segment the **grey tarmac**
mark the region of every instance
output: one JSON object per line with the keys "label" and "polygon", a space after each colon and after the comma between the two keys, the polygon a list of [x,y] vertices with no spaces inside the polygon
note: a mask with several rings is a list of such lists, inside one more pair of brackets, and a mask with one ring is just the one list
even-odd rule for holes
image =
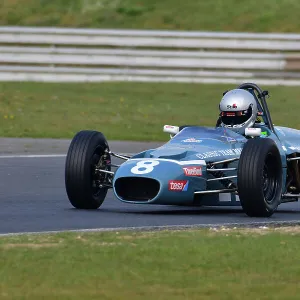
{"label": "grey tarmac", "polygon": [[[71,140],[67,139],[45,139],[23,138],[0,138],[0,155],[27,154],[66,154],[68,150]],[[124,153],[133,153],[140,152],[146,149],[153,148],[157,147],[163,144],[162,142],[134,142],[114,141],[110,141],[109,144],[112,151]]]}
{"label": "grey tarmac", "polygon": [[[276,213],[270,218],[250,218],[245,215],[240,208],[224,208],[216,207],[210,208],[204,207],[200,208],[168,206],[126,204],[118,201],[110,190],[104,203],[100,209],[94,211],[84,210],[78,210],[72,207],[67,198],[64,183],[64,171],[65,155],[71,140],[37,139],[18,139],[2,138],[0,142],[0,201],[1,205],[0,216],[0,234],[13,233],[76,230],[109,230],[127,228],[153,229],[176,228],[186,228],[216,226],[260,225],[260,226],[284,224],[288,225],[300,223],[300,204],[296,202],[281,205]],[[109,143],[112,151],[126,153],[133,153],[158,146],[163,143],[149,143],[113,141]],[[34,154],[52,154],[63,155],[56,157],[49,157],[45,156],[35,157]],[[33,157],[27,157],[31,153]]]}

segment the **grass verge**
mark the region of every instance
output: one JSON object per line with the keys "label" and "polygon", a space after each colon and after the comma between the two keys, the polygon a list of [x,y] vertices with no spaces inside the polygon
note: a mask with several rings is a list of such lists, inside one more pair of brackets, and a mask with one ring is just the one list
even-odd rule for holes
{"label": "grass verge", "polygon": [[299,18],[300,2],[296,0],[251,0],[216,0],[212,1],[202,0],[187,0],[183,2],[179,0],[62,0],[0,0],[0,25],[53,26],[108,28],[164,29],[230,31],[273,32],[300,32]]}
{"label": "grass verge", "polygon": [[236,229],[215,231],[211,230],[144,232],[80,233],[64,233],[52,235],[13,236],[0,239],[0,299],[155,299],[245,299],[299,299],[300,288],[299,283],[300,270],[297,263],[300,259],[299,246],[300,238],[299,227],[275,230],[257,229]]}
{"label": "grass verge", "polygon": [[[85,129],[94,129],[103,132],[108,140],[155,140],[160,141],[167,140],[168,136],[161,131],[164,124],[180,125],[189,124],[193,125],[214,126],[218,116],[218,107],[223,91],[235,87],[224,85],[183,84],[119,83],[84,84],[14,83],[0,83],[0,136],[11,137],[35,137],[58,138],[72,138],[76,132]],[[269,87],[271,96],[269,103],[274,124],[279,125],[300,128],[299,114],[300,110],[300,87]]]}

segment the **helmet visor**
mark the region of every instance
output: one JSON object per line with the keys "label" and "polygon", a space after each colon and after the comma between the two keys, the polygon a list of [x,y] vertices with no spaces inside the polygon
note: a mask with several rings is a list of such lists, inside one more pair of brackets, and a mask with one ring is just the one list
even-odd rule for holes
{"label": "helmet visor", "polygon": [[241,111],[224,111],[220,113],[222,122],[226,125],[239,125],[244,123],[251,117],[252,113],[252,108],[251,106],[247,109],[249,110]]}

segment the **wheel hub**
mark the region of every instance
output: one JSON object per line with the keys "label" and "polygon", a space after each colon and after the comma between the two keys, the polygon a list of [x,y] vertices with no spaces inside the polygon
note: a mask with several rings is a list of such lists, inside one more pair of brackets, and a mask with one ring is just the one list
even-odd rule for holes
{"label": "wheel hub", "polygon": [[272,166],[270,166],[270,161],[267,160],[265,163],[262,176],[263,182],[263,192],[266,202],[271,203],[274,199],[277,187],[277,183],[276,172],[275,173],[273,169],[272,171]]}
{"label": "wheel hub", "polygon": [[106,173],[97,171],[100,169],[103,170],[110,170],[110,163],[111,163],[109,155],[107,151],[102,148],[98,147],[99,148],[95,149],[94,153],[91,159],[91,167],[92,175],[91,173],[92,181],[92,185],[93,193],[96,197],[98,194],[105,185],[106,184],[111,184],[110,176],[111,175]]}

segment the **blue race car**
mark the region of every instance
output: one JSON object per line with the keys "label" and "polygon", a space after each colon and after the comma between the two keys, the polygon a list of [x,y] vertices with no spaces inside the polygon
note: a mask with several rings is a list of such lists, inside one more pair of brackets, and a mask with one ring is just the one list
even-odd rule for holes
{"label": "blue race car", "polygon": [[[170,140],[159,148],[147,150],[132,156],[113,153],[102,133],[95,131],[81,131],[76,134],[71,143],[67,155],[65,170],[65,179],[66,191],[71,204],[78,209],[96,209],[100,207],[106,196],[108,189],[112,188],[116,197],[120,200],[127,203],[206,206],[241,206],[246,214],[253,217],[270,217],[275,211],[280,203],[297,201],[300,194],[300,130],[273,125],[266,101],[268,93],[253,83],[244,83],[236,89],[224,93],[220,105],[220,114],[215,127],[164,125],[164,131],[170,134]],[[125,161],[120,165],[114,165],[111,160],[113,156]]]}

